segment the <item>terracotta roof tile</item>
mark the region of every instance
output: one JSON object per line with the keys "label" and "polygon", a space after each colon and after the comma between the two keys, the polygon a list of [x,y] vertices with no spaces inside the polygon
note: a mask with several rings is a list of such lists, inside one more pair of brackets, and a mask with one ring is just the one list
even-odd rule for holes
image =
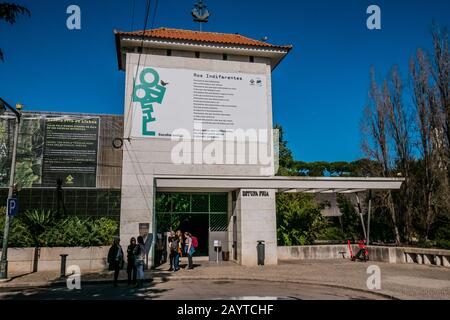
{"label": "terracotta roof tile", "polygon": [[[157,28],[159,29],[145,30],[144,35],[145,37],[166,39],[191,41],[206,42],[224,44],[239,45],[263,47],[277,49],[289,50],[293,46],[279,46],[246,37],[239,34],[231,34],[211,32],[205,32],[168,28]],[[142,36],[144,31],[125,32],[117,30],[116,35]]]}

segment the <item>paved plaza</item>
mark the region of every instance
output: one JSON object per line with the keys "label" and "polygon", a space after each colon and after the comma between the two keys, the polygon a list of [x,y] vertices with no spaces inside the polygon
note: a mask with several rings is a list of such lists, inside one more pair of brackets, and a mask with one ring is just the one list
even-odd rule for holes
{"label": "paved plaza", "polygon": [[[243,267],[230,262],[217,264],[213,262],[199,262],[194,270],[181,270],[176,273],[166,271],[169,266],[162,266],[156,270],[146,272],[147,283],[143,289],[127,288],[126,281],[121,281],[119,288],[112,288],[110,272],[94,273],[82,275],[82,290],[70,291],[64,286],[65,282],[58,279],[58,273],[40,272],[16,277],[11,281],[0,284],[0,299],[245,299],[249,298],[274,299],[385,299],[450,299],[450,269],[436,266],[411,264],[392,264],[377,262],[354,262],[343,260],[299,261],[280,261],[279,266]],[[378,266],[381,271],[381,290],[369,290],[367,286],[367,268],[372,265]],[[126,275],[123,271],[120,279],[125,280]]]}

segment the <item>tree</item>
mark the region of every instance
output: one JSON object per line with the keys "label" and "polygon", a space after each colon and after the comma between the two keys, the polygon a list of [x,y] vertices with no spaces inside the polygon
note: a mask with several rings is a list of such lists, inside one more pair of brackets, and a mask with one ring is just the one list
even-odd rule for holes
{"label": "tree", "polygon": [[326,218],[321,213],[321,208],[314,199],[312,195],[298,193],[290,194],[282,194],[277,195],[276,204],[277,202],[277,230],[278,244],[285,246],[305,245],[312,244],[320,235],[327,226]]}
{"label": "tree", "polygon": [[[320,206],[311,195],[296,193],[287,194],[283,193],[279,193],[276,197],[277,217],[277,229],[278,245],[287,245],[285,246],[312,244],[313,241],[319,237],[327,225],[326,219],[322,216]],[[284,132],[280,124],[274,127],[279,130],[279,168],[278,175],[287,176],[296,176],[300,174],[298,167],[293,159],[292,152],[288,147],[287,142],[284,138]]]}
{"label": "tree", "polygon": [[[450,139],[449,128],[450,102],[449,92],[450,68],[447,30],[433,26],[432,32],[433,54],[419,48],[414,57],[410,58],[409,69],[410,90],[405,90],[397,67],[394,67],[380,85],[375,79],[375,70],[371,70],[371,83],[369,93],[369,103],[365,110],[362,130],[364,138],[362,146],[369,160],[379,164],[371,169],[369,174],[380,175],[385,177],[401,175],[406,179],[399,192],[385,192],[386,197],[374,200],[374,209],[382,213],[389,211],[397,244],[401,239],[411,243],[414,238],[425,241],[435,238],[439,234],[445,234],[437,221],[450,221]],[[409,108],[411,100],[413,108]],[[405,99],[406,92],[410,95]]]}
{"label": "tree", "polygon": [[279,136],[279,148],[278,152],[279,162],[279,169],[276,175],[283,176],[288,176],[293,175],[293,164],[294,162],[291,150],[287,147],[288,142],[284,136],[284,131],[281,125],[275,125],[274,130],[278,130]]}
{"label": "tree", "polygon": [[[10,3],[0,3],[0,20],[4,20],[8,23],[13,24],[15,23],[18,16],[24,14],[28,15],[29,17],[31,16],[31,12],[26,8],[22,6]],[[0,60],[4,62],[4,55],[2,50],[0,48]]]}
{"label": "tree", "polygon": [[[418,219],[421,223],[421,227],[424,238],[428,240],[432,228],[439,213],[443,211],[449,212],[449,183],[448,174],[449,160],[448,156],[449,152],[448,141],[446,132],[448,123],[446,108],[448,103],[449,69],[447,60],[447,66],[441,61],[443,56],[442,49],[446,48],[448,60],[448,39],[445,41],[439,38],[441,33],[434,28],[432,35],[435,50],[433,62],[422,49],[418,49],[415,57],[410,59],[410,68],[413,90],[413,99],[417,114],[417,127],[419,139],[418,148],[421,155],[420,165],[422,172],[417,172],[417,182],[422,186],[417,190],[420,197]],[[441,88],[445,80],[447,89]]]}
{"label": "tree", "polygon": [[[389,143],[388,120],[388,112],[387,101],[389,98],[386,91],[382,93],[375,79],[375,71],[372,67],[371,74],[371,84],[369,92],[369,102],[365,109],[364,116],[364,121],[362,126],[363,134],[363,149],[369,158],[374,158],[379,165],[379,174],[384,177],[389,177],[391,174],[392,160],[390,156]],[[387,191],[386,196],[384,200],[389,211],[393,224],[396,243],[400,245],[401,241],[397,223],[396,209],[391,191]]]}
{"label": "tree", "polygon": [[433,52],[431,66],[430,70],[435,86],[434,92],[436,96],[435,100],[438,105],[438,110],[439,114],[442,119],[442,142],[441,147],[445,150],[442,154],[446,157],[447,178],[450,182],[450,85],[450,57],[448,37],[449,37],[447,28],[440,29],[438,26],[434,25],[432,30],[433,48]]}
{"label": "tree", "polygon": [[388,134],[392,142],[394,151],[395,171],[400,172],[403,177],[405,177],[405,181],[400,191],[401,195],[397,204],[397,211],[402,212],[404,229],[402,233],[405,240],[409,242],[412,225],[412,209],[411,202],[407,200],[412,196],[411,190],[410,173],[410,164],[412,159],[411,148],[411,136],[412,134],[411,129],[413,124],[409,116],[410,112],[403,102],[403,86],[401,78],[398,71],[398,67],[394,66],[388,78],[384,81],[383,92],[383,97],[387,114],[387,124]]}
{"label": "tree", "polygon": [[342,230],[344,235],[346,239],[356,240],[359,239],[363,239],[363,232],[360,220],[356,211],[355,206],[348,198],[343,195],[337,195],[337,203],[339,207],[339,210],[342,214],[341,218]]}

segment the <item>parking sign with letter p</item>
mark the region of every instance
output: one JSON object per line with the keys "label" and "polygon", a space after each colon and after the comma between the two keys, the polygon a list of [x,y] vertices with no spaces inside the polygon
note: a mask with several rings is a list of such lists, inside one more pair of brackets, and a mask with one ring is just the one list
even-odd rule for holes
{"label": "parking sign with letter p", "polygon": [[17,215],[19,207],[18,199],[14,198],[9,198],[7,204],[7,208],[8,216],[13,217]]}

